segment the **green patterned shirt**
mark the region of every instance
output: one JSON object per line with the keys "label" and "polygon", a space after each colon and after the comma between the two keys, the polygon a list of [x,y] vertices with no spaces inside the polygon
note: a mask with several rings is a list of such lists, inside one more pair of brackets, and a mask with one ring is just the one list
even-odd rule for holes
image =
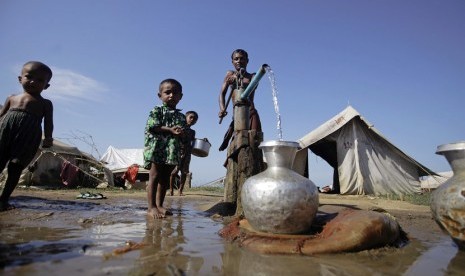
{"label": "green patterned shirt", "polygon": [[161,132],[155,133],[153,128],[162,126],[169,127],[179,126],[185,129],[186,125],[185,115],[178,109],[173,109],[164,104],[161,106],[155,106],[150,112],[145,129],[144,154],[144,168],[150,169],[152,163],[160,164],[177,165],[180,163],[181,153],[181,137],[172,135],[171,133]]}

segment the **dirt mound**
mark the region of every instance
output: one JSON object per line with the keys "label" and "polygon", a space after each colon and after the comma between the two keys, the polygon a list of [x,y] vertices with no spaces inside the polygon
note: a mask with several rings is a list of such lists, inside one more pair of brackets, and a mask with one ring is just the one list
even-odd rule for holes
{"label": "dirt mound", "polygon": [[309,232],[301,235],[290,235],[266,233],[255,231],[245,219],[237,219],[226,226],[219,233],[223,238],[237,243],[242,247],[252,251],[267,254],[296,254],[309,255],[359,251],[387,246],[394,246],[398,247],[405,244],[407,240],[405,233],[395,219],[388,214],[371,211],[347,209],[335,214],[318,215],[312,228]]}

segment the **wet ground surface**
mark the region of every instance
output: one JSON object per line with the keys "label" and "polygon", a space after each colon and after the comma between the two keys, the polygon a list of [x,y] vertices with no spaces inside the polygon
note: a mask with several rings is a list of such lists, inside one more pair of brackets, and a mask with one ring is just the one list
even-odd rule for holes
{"label": "wet ground surface", "polygon": [[[399,209],[388,210],[399,219],[399,223],[409,235],[410,241],[404,248],[384,248],[359,252],[316,256],[312,257],[264,255],[249,252],[225,241],[216,233],[225,226],[221,218],[214,218],[204,211],[219,201],[220,197],[191,196],[166,198],[166,204],[175,214],[161,221],[146,218],[146,200],[143,194],[135,196],[118,196],[106,193],[108,199],[94,200],[76,199],[73,193],[58,193],[46,196],[29,193],[18,193],[11,201],[17,209],[0,214],[0,274],[11,275],[291,275],[465,275],[465,252],[459,252],[448,236],[442,233],[429,217],[427,208],[409,212]],[[347,203],[336,204],[327,202],[319,208],[323,213],[352,206]],[[135,244],[134,250],[125,250],[128,240]]]}

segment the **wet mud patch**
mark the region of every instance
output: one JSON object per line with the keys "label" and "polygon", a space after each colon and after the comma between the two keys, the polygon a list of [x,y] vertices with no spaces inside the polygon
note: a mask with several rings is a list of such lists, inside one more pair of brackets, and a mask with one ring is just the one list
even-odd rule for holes
{"label": "wet mud patch", "polygon": [[0,244],[0,268],[22,266],[39,262],[49,262],[54,263],[69,259],[78,257],[83,254],[86,248],[89,247],[89,241],[82,241],[78,240],[70,241],[63,240],[55,241],[42,241],[39,240],[22,243]]}
{"label": "wet mud patch", "polygon": [[117,205],[105,201],[106,199],[95,200],[91,199],[49,199],[41,197],[25,196],[19,196],[12,199],[11,203],[19,208],[44,211],[54,211],[58,210],[63,211],[84,212],[95,211],[103,212],[110,211],[128,211],[141,210],[145,209],[140,201],[130,200],[126,200]]}
{"label": "wet mud patch", "polygon": [[49,227],[54,229],[59,228],[75,229],[90,228],[96,225],[111,225],[119,223],[129,224],[135,222],[134,218],[145,213],[146,208],[142,202],[132,199],[128,199],[122,200],[116,204],[114,202],[103,199],[98,201],[94,200],[70,199],[50,199],[41,197],[27,196],[20,196],[12,198],[11,202],[17,208],[10,211],[2,213],[2,215],[14,217],[11,221],[7,219],[0,221],[0,225],[5,223],[18,224],[24,226],[31,226],[43,223]]}
{"label": "wet mud patch", "polygon": [[101,204],[97,202],[92,202],[84,201],[80,202],[75,200],[46,199],[45,198],[29,196],[19,196],[14,198],[10,202],[18,208],[45,211],[55,211],[58,209],[62,211],[88,211],[92,210],[101,206]]}
{"label": "wet mud patch", "polygon": [[[365,197],[347,197],[332,195],[320,197],[320,214],[330,214],[345,208],[367,210],[375,207],[384,209],[394,216],[409,236],[410,242],[402,248],[385,247],[357,252],[313,256],[291,255],[268,255],[249,251],[221,238],[218,233],[225,225],[227,218],[218,214],[227,211],[219,208],[220,197],[210,197],[190,195],[183,197],[168,197],[164,200],[174,215],[162,220],[147,219],[146,192],[104,191],[105,200],[76,199],[77,190],[61,191],[36,191],[16,189],[11,201],[17,209],[0,213],[0,274],[13,275],[213,275],[369,275],[464,275],[465,271],[463,264],[465,256],[454,247],[453,242],[430,220],[428,207],[418,207],[398,201],[389,201],[372,200]],[[128,251],[124,248],[131,242],[138,245]]]}

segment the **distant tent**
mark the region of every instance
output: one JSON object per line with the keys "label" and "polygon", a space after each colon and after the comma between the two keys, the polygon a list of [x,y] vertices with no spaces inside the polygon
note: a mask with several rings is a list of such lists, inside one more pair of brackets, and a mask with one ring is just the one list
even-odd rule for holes
{"label": "distant tent", "polygon": [[[105,173],[103,165],[90,155],[81,151],[76,147],[67,144],[54,138],[53,147],[45,148],[40,147],[30,165],[24,170],[20,180],[20,185],[33,186],[60,187],[65,187],[65,185],[69,187],[81,186],[94,187],[104,181]],[[6,177],[7,171],[5,168],[3,178]]]}
{"label": "distant tent", "polygon": [[140,165],[138,166],[143,167],[143,149],[120,149],[110,146],[108,148],[101,158],[100,161],[104,163],[107,168],[114,172],[121,170],[125,170],[132,165],[135,164]]}
{"label": "distant tent", "polygon": [[421,178],[421,188],[424,189],[436,189],[454,175],[452,171],[446,171],[444,172],[440,172],[436,173],[439,175],[435,176],[426,176]]}
{"label": "distant tent", "polygon": [[353,108],[349,106],[340,113],[303,137],[298,141],[302,149],[297,154],[295,165],[296,170],[303,174],[307,159],[307,148],[325,160],[334,169],[333,182],[333,190],[337,193],[349,195],[361,195],[412,194],[421,192],[419,177],[436,174],[407,155],[391,143]]}
{"label": "distant tent", "polygon": [[145,188],[146,182],[148,179],[148,170],[143,168],[143,149],[118,149],[110,145],[100,160],[113,174],[112,180],[110,180],[111,184],[115,186],[123,186],[127,188],[134,186],[140,188]]}

